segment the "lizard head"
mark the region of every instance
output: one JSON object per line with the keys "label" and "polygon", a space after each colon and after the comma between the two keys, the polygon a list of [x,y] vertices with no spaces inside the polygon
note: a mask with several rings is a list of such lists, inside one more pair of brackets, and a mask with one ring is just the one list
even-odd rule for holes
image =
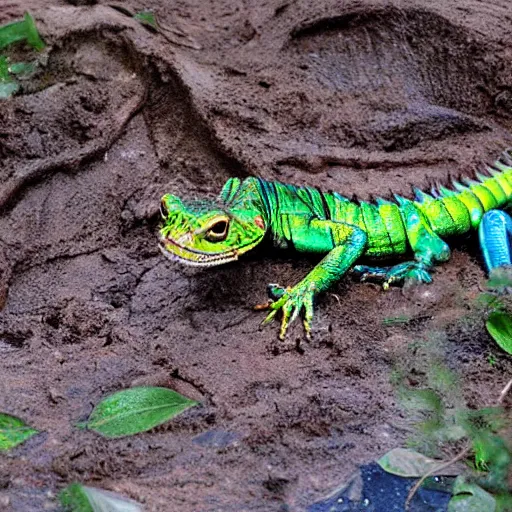
{"label": "lizard head", "polygon": [[259,210],[246,202],[238,207],[234,205],[229,206],[218,200],[183,200],[171,194],[167,194],[162,197],[160,210],[163,221],[160,231],[160,248],[165,255],[171,259],[193,266],[213,266],[237,260],[239,256],[256,246],[262,239],[266,232],[265,222]]}

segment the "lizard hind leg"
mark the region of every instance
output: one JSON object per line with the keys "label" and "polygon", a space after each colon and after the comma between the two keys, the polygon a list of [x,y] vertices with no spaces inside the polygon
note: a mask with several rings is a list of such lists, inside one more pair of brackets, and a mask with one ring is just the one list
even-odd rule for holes
{"label": "lizard hind leg", "polygon": [[384,290],[388,289],[390,285],[402,285],[409,280],[417,282],[428,283],[432,282],[432,278],[429,272],[429,267],[421,262],[413,261],[409,261],[389,267],[373,267],[362,265],[358,265],[353,268],[353,272],[358,276],[361,282],[367,281],[381,283]]}
{"label": "lizard hind leg", "polygon": [[489,210],[483,217],[479,227],[479,240],[486,268],[489,274],[495,269],[512,263],[512,251],[511,247],[512,229],[512,219],[508,214],[500,210]]}
{"label": "lizard hind leg", "polygon": [[369,280],[374,280],[382,283],[384,289],[388,289],[390,285],[402,285],[407,281],[413,281],[423,283],[429,283],[433,281],[430,272],[436,262],[448,261],[450,254],[449,246],[435,233],[423,213],[410,201],[404,198],[400,198],[401,202],[400,208],[409,244],[414,254],[414,260],[405,262],[389,267],[368,267],[360,265],[354,267],[354,272],[360,275],[362,281]]}

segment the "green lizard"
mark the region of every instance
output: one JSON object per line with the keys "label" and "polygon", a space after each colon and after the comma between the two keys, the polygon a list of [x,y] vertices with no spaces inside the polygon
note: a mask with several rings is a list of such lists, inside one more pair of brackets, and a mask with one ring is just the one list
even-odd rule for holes
{"label": "green lizard", "polygon": [[[303,310],[306,335],[310,337],[314,297],[332,286],[351,268],[361,275],[361,280],[374,279],[382,282],[385,289],[391,284],[401,284],[407,279],[428,283],[432,280],[430,273],[435,263],[448,261],[451,250],[443,238],[465,233],[480,226],[486,212],[506,205],[512,198],[512,155],[505,151],[485,175],[477,174],[477,180],[452,181],[453,188],[435,187],[430,195],[416,189],[414,201],[395,194],[395,202],[377,198],[375,203],[351,201],[335,192],[323,192],[311,187],[300,187],[251,177],[242,181],[237,178],[229,178],[216,200],[183,200],[171,194],[164,195],[161,202],[162,225],[160,231],[160,248],[166,256],[186,264],[207,267],[234,261],[268,237],[278,248],[291,248],[301,252],[326,253],[325,257],[304,279],[290,289],[269,284],[269,293],[273,299],[265,307],[271,310],[263,324],[273,320],[279,310],[283,311],[279,338],[284,338],[289,325]],[[487,230],[479,229],[486,263],[491,267],[490,259],[500,248],[509,247],[507,235],[503,230],[495,237],[495,232],[486,239]],[[403,255],[412,251],[414,258],[391,267],[353,266],[361,256],[383,258]]]}

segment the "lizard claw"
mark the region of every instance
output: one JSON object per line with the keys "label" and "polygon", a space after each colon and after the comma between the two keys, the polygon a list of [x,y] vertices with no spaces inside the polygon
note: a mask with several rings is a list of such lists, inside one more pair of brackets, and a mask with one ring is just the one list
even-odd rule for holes
{"label": "lizard claw", "polygon": [[268,303],[268,307],[271,311],[262,323],[262,326],[267,325],[273,321],[280,309],[282,313],[281,325],[279,335],[280,340],[285,339],[289,325],[294,322],[304,308],[304,318],[303,323],[307,338],[311,339],[311,324],[313,317],[313,301],[314,291],[300,286],[289,288],[283,288],[277,285],[269,285],[269,291],[277,300]]}
{"label": "lizard claw", "polygon": [[[262,328],[263,327],[273,322],[275,317],[277,314],[277,310],[272,310],[263,321],[261,324]],[[270,304],[269,302],[269,307],[266,309],[270,309],[271,302]]]}

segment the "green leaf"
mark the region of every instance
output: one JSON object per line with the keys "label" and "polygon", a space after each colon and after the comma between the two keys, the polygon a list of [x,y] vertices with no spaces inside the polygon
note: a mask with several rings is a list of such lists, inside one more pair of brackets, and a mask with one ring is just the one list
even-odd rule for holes
{"label": "green leaf", "polygon": [[72,483],[59,494],[59,500],[66,511],[73,512],[143,512],[140,504],[111,492],[90,487],[77,483]]}
{"label": "green leaf", "polygon": [[75,512],[94,512],[94,511],[85,492],[85,487],[78,483],[72,483],[62,491],[59,494],[59,500],[66,511]]}
{"label": "green leaf", "polygon": [[9,73],[9,69],[7,57],[3,56],[0,56],[0,82],[8,82],[12,80],[12,78]]}
{"label": "green leaf", "polygon": [[0,26],[0,49],[8,46],[14,43],[22,41],[26,39],[26,32],[25,21],[17,21],[4,25]]}
{"label": "green leaf", "polygon": [[486,325],[488,332],[502,349],[512,355],[512,318],[509,314],[501,312],[494,312],[489,315]]}
{"label": "green leaf", "polygon": [[24,16],[24,20],[12,22],[2,26],[0,26],[0,49],[1,49],[17,42],[25,41],[36,50],[42,50],[45,46],[38,33],[33,17],[27,12]]}
{"label": "green leaf", "polygon": [[[421,477],[444,462],[442,461],[433,459],[425,456],[413,450],[400,448],[395,448],[387,453],[376,462],[387,472],[396,475],[404,477]],[[454,466],[450,466],[442,469],[438,475],[456,475],[460,473],[460,470]]]}
{"label": "green leaf", "polygon": [[30,46],[36,50],[40,51],[45,47],[45,43],[42,40],[40,36],[36,27],[34,18],[26,11],[24,18],[26,29],[26,35],[27,41]]}
{"label": "green leaf", "polygon": [[495,434],[488,432],[482,432],[473,439],[473,448],[475,455],[475,465],[478,470],[487,472],[486,476],[479,482],[487,488],[495,490],[498,489],[506,491],[508,487],[507,479],[512,460],[512,456],[503,438]]}
{"label": "green leaf", "polygon": [[496,500],[496,512],[510,512],[512,509],[512,493],[509,492],[505,493],[499,494],[495,496]]}
{"label": "green leaf", "polygon": [[196,401],[191,400],[170,389],[157,387],[137,387],[115,393],[102,400],[93,410],[88,420],[83,426],[99,433],[106,437],[113,438],[131,435],[149,430],[167,421],[193,406],[197,405]]}
{"label": "green leaf", "polygon": [[459,476],[455,481],[453,489],[453,496],[448,505],[448,512],[496,512],[496,501],[494,497],[476,484],[467,482],[463,476]]}
{"label": "green leaf", "polygon": [[16,75],[29,75],[33,73],[37,67],[35,63],[18,62],[10,65],[8,67],[9,72]]}
{"label": "green leaf", "polygon": [[443,430],[443,436],[446,441],[458,441],[466,437],[467,437],[467,433],[463,426],[456,424],[448,424],[444,425]]}
{"label": "green leaf", "polygon": [[0,451],[6,451],[24,442],[33,436],[38,433],[38,431],[28,426],[20,419],[6,414],[0,413]]}
{"label": "green leaf", "polygon": [[134,19],[138,20],[141,24],[151,26],[154,30],[158,30],[158,24],[156,20],[156,17],[154,13],[150,11],[141,11],[133,15]]}
{"label": "green leaf", "polygon": [[493,293],[485,293],[485,292],[478,295],[475,300],[475,304],[480,308],[488,310],[498,310],[502,309],[502,303],[499,299],[497,295]]}
{"label": "green leaf", "polygon": [[6,99],[8,98],[18,91],[20,87],[18,83],[13,81],[9,82],[4,82],[0,81],[0,99]]}

